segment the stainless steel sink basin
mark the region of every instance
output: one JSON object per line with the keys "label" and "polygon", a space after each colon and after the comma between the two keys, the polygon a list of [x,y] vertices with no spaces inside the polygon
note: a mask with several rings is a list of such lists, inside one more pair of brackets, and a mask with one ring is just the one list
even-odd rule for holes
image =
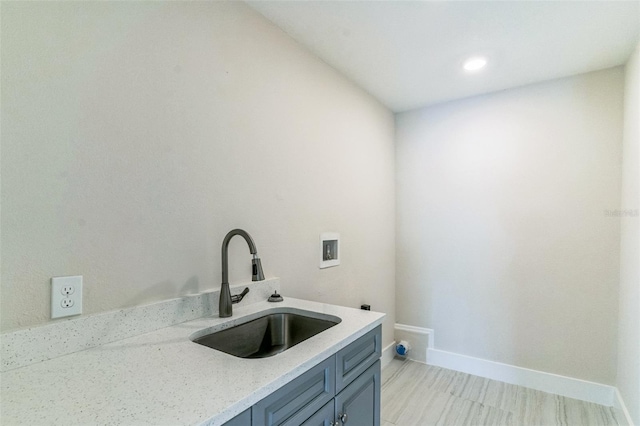
{"label": "stainless steel sink basin", "polygon": [[193,339],[194,342],[241,358],[263,358],[272,356],[284,351],[309,338],[341,322],[339,318],[330,316],[326,319],[320,319],[294,313],[271,313],[233,327],[215,332]]}

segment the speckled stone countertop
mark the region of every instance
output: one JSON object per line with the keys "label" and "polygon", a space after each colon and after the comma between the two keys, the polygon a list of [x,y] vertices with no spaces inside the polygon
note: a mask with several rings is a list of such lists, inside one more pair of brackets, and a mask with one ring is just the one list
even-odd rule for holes
{"label": "speckled stone countertop", "polygon": [[[39,425],[49,424],[150,425],[219,425],[232,418],[293,379],[382,323],[384,314],[284,297],[284,302],[277,303],[259,302],[244,306],[234,305],[234,315],[230,318],[205,317],[31,365],[1,373],[0,423],[8,425],[20,424]],[[261,359],[242,359],[193,343],[190,336],[204,329],[222,329],[253,318],[268,310],[283,312],[302,309],[314,317],[318,313],[341,317],[341,323],[275,356]]]}

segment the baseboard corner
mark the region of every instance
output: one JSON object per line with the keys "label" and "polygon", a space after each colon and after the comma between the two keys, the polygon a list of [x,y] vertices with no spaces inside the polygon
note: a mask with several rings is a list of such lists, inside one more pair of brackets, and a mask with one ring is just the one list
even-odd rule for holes
{"label": "baseboard corner", "polygon": [[615,390],[613,402],[613,407],[619,411],[624,415],[624,419],[625,423],[624,426],[634,426],[634,423],[628,410],[621,394],[618,388],[616,386]]}
{"label": "baseboard corner", "polygon": [[406,340],[410,343],[412,347],[407,356],[407,358],[427,365],[428,350],[434,346],[434,332],[432,329],[396,323],[394,327],[394,333],[396,341]]}

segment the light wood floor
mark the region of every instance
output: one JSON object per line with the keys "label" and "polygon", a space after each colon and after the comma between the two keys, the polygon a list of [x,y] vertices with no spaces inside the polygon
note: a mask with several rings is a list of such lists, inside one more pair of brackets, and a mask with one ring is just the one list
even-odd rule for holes
{"label": "light wood floor", "polygon": [[547,393],[480,377],[415,362],[395,359],[382,371],[382,405],[381,410],[382,426],[473,425],[537,425],[544,426],[563,425],[580,426],[603,425],[619,425],[620,415],[612,408]]}

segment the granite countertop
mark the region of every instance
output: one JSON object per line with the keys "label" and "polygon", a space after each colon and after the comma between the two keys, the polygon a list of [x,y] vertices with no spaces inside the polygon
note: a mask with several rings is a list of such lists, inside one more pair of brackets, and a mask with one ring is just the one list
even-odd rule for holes
{"label": "granite countertop", "polygon": [[[382,323],[385,314],[301,300],[285,297],[285,301],[277,303],[259,302],[244,306],[235,304],[232,318],[205,317],[1,373],[1,422],[8,425],[19,424],[78,424],[219,425],[232,418],[293,379]],[[275,356],[261,359],[242,359],[191,342],[190,335],[207,328],[226,328],[268,310],[288,311],[294,309],[337,316],[343,319],[341,323]]]}

